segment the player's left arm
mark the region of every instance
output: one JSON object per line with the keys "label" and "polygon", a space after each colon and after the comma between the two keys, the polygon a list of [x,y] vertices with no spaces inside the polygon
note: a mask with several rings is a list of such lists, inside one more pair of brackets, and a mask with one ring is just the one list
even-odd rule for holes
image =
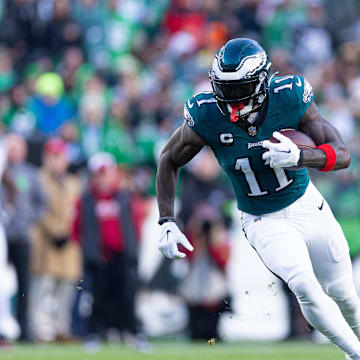
{"label": "player's left arm", "polygon": [[314,149],[306,149],[302,150],[302,157],[301,162],[304,166],[317,169],[330,170],[336,170],[346,168],[350,165],[350,153],[344,143],[338,130],[322,117],[318,108],[314,102],[312,102],[307,109],[301,120],[299,129],[313,139],[316,145],[321,147]]}

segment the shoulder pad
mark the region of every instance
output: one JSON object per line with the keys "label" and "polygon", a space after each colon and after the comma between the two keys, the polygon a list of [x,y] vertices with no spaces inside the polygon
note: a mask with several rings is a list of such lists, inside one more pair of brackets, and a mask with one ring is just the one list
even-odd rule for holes
{"label": "shoulder pad", "polygon": [[216,99],[214,98],[214,94],[211,92],[203,92],[197,94],[193,96],[187,100],[184,106],[184,121],[188,126],[193,127],[196,125],[201,125],[202,119],[205,117],[207,105],[216,103]]}
{"label": "shoulder pad", "polygon": [[287,105],[294,106],[298,105],[303,106],[309,105],[313,99],[313,91],[311,86],[309,82],[304,78],[298,75],[289,75],[281,77],[274,77],[271,81],[270,86],[270,90],[278,99],[282,103]]}

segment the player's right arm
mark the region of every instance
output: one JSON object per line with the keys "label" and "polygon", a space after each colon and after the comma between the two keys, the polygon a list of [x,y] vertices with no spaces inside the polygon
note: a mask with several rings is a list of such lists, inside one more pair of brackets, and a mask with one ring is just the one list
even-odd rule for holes
{"label": "player's right arm", "polygon": [[323,118],[316,104],[313,102],[307,109],[300,123],[300,130],[309,135],[320,148],[310,149],[303,150],[303,157],[302,161],[303,165],[309,167],[317,169],[322,169],[327,163],[328,156],[320,146],[324,146],[331,147],[331,152],[334,158],[334,162],[332,166],[332,170],[335,170],[347,168],[350,164],[350,153],[341,137],[340,133],[336,128]]}
{"label": "player's right arm", "polygon": [[161,153],[157,171],[156,185],[157,199],[159,208],[160,218],[169,216],[170,217],[174,217],[174,202],[176,189],[178,169],[190,161],[202,148],[206,143],[199,135],[185,124],[184,124],[175,131]]}
{"label": "player's right arm", "polygon": [[183,257],[186,255],[178,251],[177,247],[177,243],[181,244],[191,251],[193,249],[191,245],[175,224],[174,219],[174,204],[177,182],[177,177],[179,168],[189,162],[203,147],[206,143],[198,134],[185,124],[175,131],[161,153],[157,171],[156,185],[157,199],[159,208],[160,220],[171,220],[161,223],[161,234],[159,248],[168,258]]}

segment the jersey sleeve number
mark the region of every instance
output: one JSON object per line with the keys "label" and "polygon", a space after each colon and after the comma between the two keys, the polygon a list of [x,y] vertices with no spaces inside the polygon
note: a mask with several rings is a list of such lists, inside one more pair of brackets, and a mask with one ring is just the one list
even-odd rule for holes
{"label": "jersey sleeve number", "polygon": [[[284,89],[288,89],[292,90],[293,85],[292,81],[291,83],[284,84],[274,88],[274,93],[278,93],[280,91]],[[294,77],[294,75],[288,75],[275,80],[274,81],[276,84],[286,80],[289,79],[293,79]]]}
{"label": "jersey sleeve number", "polygon": [[[242,171],[249,186],[250,191],[247,196],[260,196],[268,194],[268,191],[262,191],[258,182],[256,175],[252,169],[250,163],[249,158],[237,158],[235,164],[235,170],[240,170]],[[277,169],[272,169],[278,182],[279,186],[274,190],[277,192],[285,188],[290,185],[293,181],[293,179],[288,179],[285,171],[282,167]]]}

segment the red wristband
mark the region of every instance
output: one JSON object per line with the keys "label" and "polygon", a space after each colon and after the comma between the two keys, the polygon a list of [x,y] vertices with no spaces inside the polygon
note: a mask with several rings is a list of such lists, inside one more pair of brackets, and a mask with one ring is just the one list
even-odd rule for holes
{"label": "red wristband", "polygon": [[332,146],[328,144],[323,144],[315,148],[320,149],[325,153],[326,157],[326,162],[323,168],[319,169],[319,171],[326,172],[333,170],[336,164],[336,157],[337,159],[336,153]]}

